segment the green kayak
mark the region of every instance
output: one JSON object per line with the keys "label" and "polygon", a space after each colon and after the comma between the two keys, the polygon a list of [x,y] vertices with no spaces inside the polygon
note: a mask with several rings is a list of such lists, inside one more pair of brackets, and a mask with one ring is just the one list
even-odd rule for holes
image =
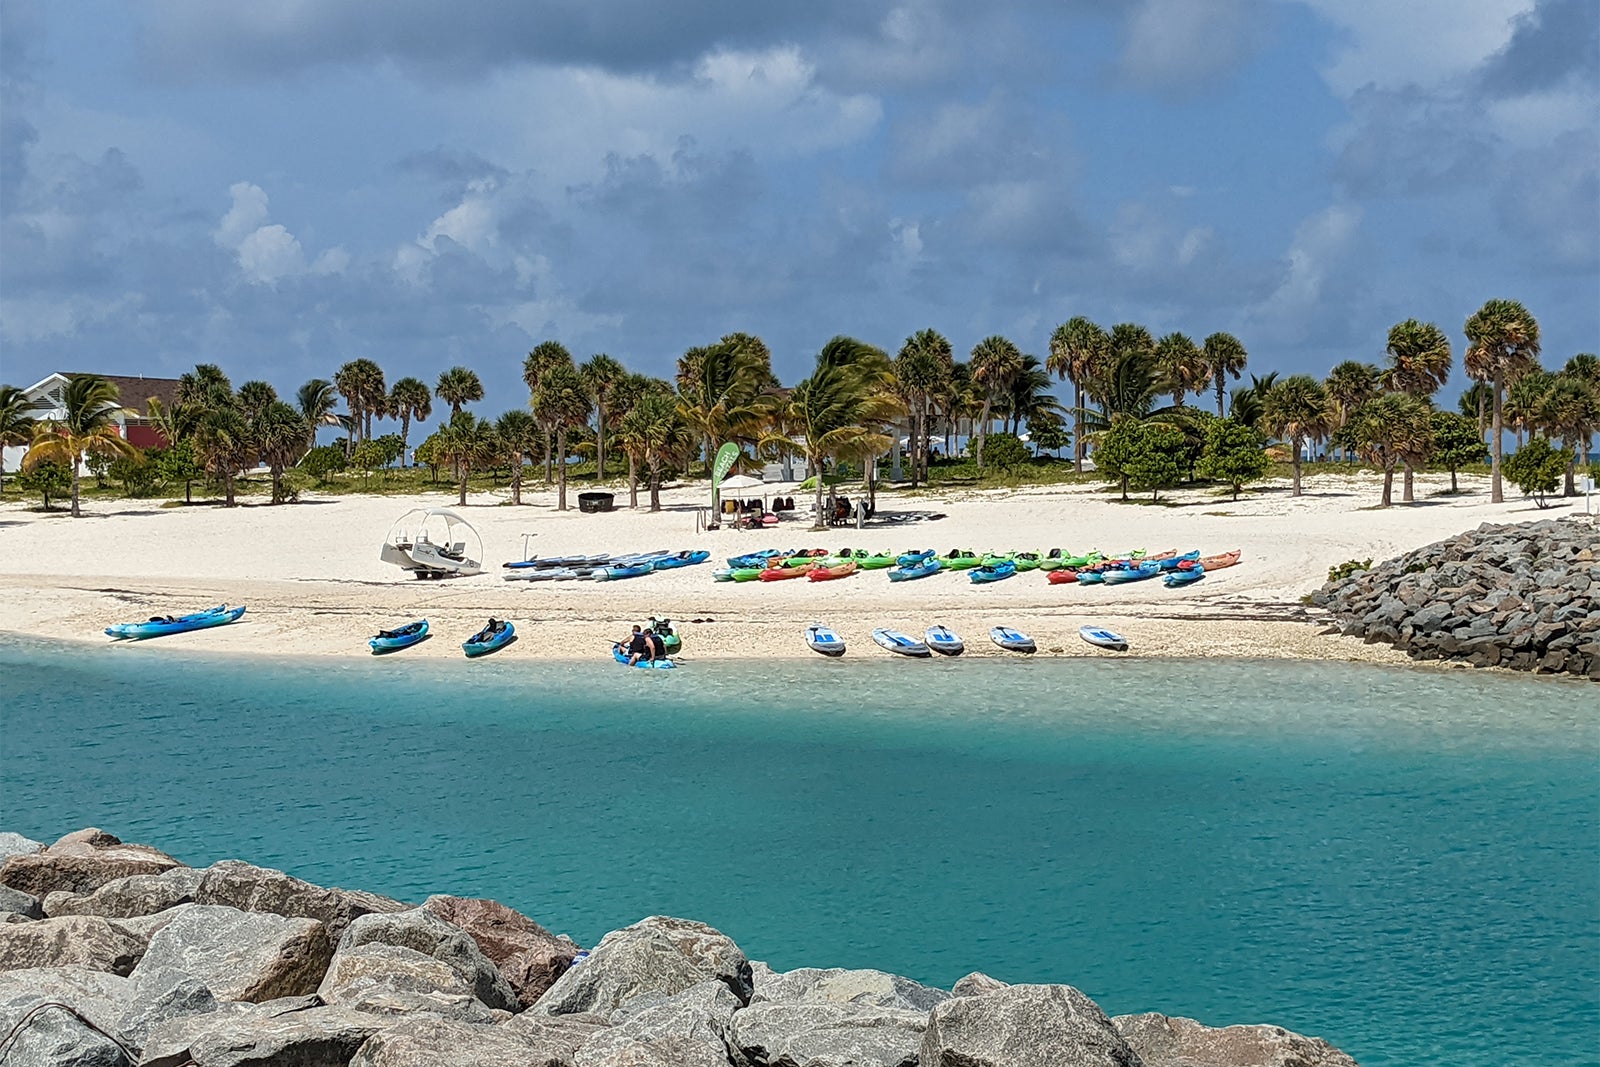
{"label": "green kayak", "polygon": [[731,580],[735,582],[746,582],[759,580],[759,577],[762,572],[762,568],[733,568],[731,574]]}
{"label": "green kayak", "polygon": [[1013,558],[1018,571],[1029,571],[1039,569],[1042,561],[1038,553],[1014,553]]}

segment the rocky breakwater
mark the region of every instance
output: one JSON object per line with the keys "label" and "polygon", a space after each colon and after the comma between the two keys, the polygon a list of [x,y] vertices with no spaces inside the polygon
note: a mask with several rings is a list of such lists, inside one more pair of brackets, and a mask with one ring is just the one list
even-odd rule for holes
{"label": "rocky breakwater", "polygon": [[1078,989],[1060,984],[1011,985],[975,972],[947,991],[876,970],[805,969],[776,973],[711,926],[654,916],[607,935],[589,952],[497,902],[435,896],[418,907],[368,893],[316,886],[278,871],[230,860],[196,870],[149,846],[128,845],[98,830],[85,830],[48,845],[0,833],[0,1065],[47,1067],[755,1067],[1355,1067],[1353,1060],[1327,1043],[1268,1025],[1214,1027],[1157,1014],[1110,1017]]}
{"label": "rocky breakwater", "polygon": [[1312,603],[1329,611],[1342,634],[1360,636],[1370,643],[1388,643],[1420,660],[1438,659],[1600,680],[1600,530],[1588,520],[1575,518],[1506,525],[1488,524],[1327,583],[1312,598]]}

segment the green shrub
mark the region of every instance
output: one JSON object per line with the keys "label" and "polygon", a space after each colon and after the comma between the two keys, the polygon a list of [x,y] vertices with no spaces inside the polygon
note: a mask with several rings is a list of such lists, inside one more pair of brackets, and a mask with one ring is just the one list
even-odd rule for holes
{"label": "green shrub", "polygon": [[1012,470],[1025,464],[1030,457],[1027,446],[1016,435],[1008,433],[998,433],[989,436],[984,444],[983,453],[984,465],[1002,471]]}
{"label": "green shrub", "polygon": [[1373,561],[1369,559],[1359,561],[1352,559],[1338,565],[1329,568],[1328,577],[1328,582],[1335,582],[1361,571],[1369,570]]}
{"label": "green shrub", "polygon": [[1547,439],[1536,435],[1524,446],[1502,461],[1502,473],[1526,496],[1532,496],[1539,508],[1548,507],[1546,497],[1555,491],[1566,470],[1570,454],[1552,447]]}
{"label": "green shrub", "polygon": [[49,511],[52,497],[58,498],[70,492],[72,483],[71,470],[63,464],[53,461],[43,461],[23,470],[16,478],[17,486],[25,492],[41,494],[44,509]]}
{"label": "green shrub", "polygon": [[325,445],[310,449],[297,466],[320,484],[326,483],[330,475],[346,468],[346,460],[342,449],[332,445]]}

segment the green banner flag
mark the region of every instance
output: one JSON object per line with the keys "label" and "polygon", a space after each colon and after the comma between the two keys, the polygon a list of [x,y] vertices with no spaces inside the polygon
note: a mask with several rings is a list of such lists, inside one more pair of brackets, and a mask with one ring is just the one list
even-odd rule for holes
{"label": "green banner flag", "polygon": [[729,442],[723,444],[716,453],[712,468],[712,508],[714,513],[720,513],[720,500],[719,485],[740,455],[740,450],[737,444]]}

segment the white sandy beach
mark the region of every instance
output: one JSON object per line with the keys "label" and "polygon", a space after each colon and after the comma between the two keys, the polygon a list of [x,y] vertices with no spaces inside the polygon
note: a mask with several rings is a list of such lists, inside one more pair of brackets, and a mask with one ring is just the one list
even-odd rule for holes
{"label": "white sandy beach", "polygon": [[[817,619],[840,631],[856,656],[882,655],[868,640],[872,627],[891,626],[914,633],[941,621],[964,635],[972,655],[1002,654],[985,640],[989,626],[1004,623],[1031,632],[1045,654],[1102,655],[1075,636],[1086,621],[1123,631],[1137,654],[1176,656],[1266,656],[1410,662],[1398,652],[1320,633],[1299,602],[1324,581],[1329,567],[1350,559],[1383,559],[1488,521],[1510,522],[1568,514],[1571,501],[1541,512],[1523,499],[1491,506],[1485,480],[1462,478],[1463,496],[1436,496],[1448,478],[1421,476],[1417,505],[1378,510],[1375,475],[1312,478],[1298,500],[1276,481],[1233,502],[1211,490],[1172,492],[1169,507],[1122,505],[1096,488],[1072,486],[958,493],[879,492],[879,518],[905,512],[943,512],[946,518],[816,532],[799,516],[766,531],[696,533],[694,512],[708,497],[704,482],[667,490],[662,513],[624,509],[603,515],[555,511],[553,490],[525,489],[523,507],[509,507],[503,493],[474,494],[461,510],[450,491],[418,497],[306,496],[299,505],[162,508],[159,501],[87,502],[83,520],[7,505],[0,514],[0,630],[97,642],[106,624],[230,603],[249,605],[239,624],[128,646],[133,649],[364,656],[373,631],[426,615],[436,636],[403,656],[460,656],[459,643],[492,615],[514,621],[520,639],[498,658],[587,658],[607,654],[609,642],[651,614],[674,618],[685,643],[681,658],[806,656],[800,628]],[[1115,587],[1048,584],[1040,571],[981,587],[956,572],[894,584],[879,570],[832,582],[714,583],[711,570],[728,556],[762,547],[816,547],[902,551],[917,547],[1013,550],[1243,549],[1243,562],[1182,590],[1147,582]],[[459,509],[483,535],[486,574],[437,582],[416,581],[378,558],[391,522],[415,506]],[[707,548],[714,563],[615,582],[506,582],[500,563],[520,558],[524,533],[537,555]]]}

